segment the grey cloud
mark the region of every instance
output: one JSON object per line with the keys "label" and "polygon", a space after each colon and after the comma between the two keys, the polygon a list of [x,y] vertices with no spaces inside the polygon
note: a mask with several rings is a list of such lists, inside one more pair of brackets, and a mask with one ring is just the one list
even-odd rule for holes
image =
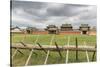
{"label": "grey cloud", "polygon": [[45,3],[37,2],[25,1],[12,1],[12,8],[20,8],[29,9],[30,8],[39,9],[43,7],[44,7]]}
{"label": "grey cloud", "polygon": [[[77,11],[76,10],[77,10],[77,8],[80,8],[81,7],[82,8],[82,7],[87,7],[87,5],[72,5],[72,4],[68,4],[67,6],[66,4],[63,4],[62,7],[58,7],[57,9],[54,5],[53,7],[50,7],[52,3],[41,3],[41,2],[26,2],[26,1],[14,1],[12,2],[13,8],[23,8],[27,12],[31,14],[36,14],[38,16],[39,14],[40,16],[44,16],[44,14],[41,15],[38,12],[43,9],[42,8],[47,8],[47,9],[45,9],[45,10],[47,10],[47,12],[45,16],[71,16],[75,14],[77,14]],[[59,3],[56,3],[56,4],[59,4]],[[54,4],[54,3],[53,3]],[[48,6],[49,5],[49,6]],[[48,6],[48,7],[47,6]],[[43,10],[44,10],[44,9]]]}
{"label": "grey cloud", "polygon": [[[95,12],[96,10],[92,10],[90,11],[84,12],[80,14],[81,16],[80,15],[80,20],[85,20],[97,18],[97,12]],[[93,11],[94,11],[94,12],[93,12]]]}
{"label": "grey cloud", "polygon": [[76,15],[80,12],[80,8],[89,7],[86,5],[76,5],[68,4],[64,4],[63,6],[58,8],[52,7],[47,9],[49,15],[58,16],[71,16]]}
{"label": "grey cloud", "polygon": [[[90,5],[80,5],[74,4],[76,5],[72,4],[66,4],[52,3],[40,2],[22,1],[13,1],[12,4],[12,11],[13,17],[12,15],[13,24],[13,26],[15,22],[15,25],[20,25],[21,23],[21,26],[28,26],[26,25],[32,26],[36,26],[44,28],[46,25],[50,24],[54,24],[59,26],[60,25],[63,23],[70,23],[74,25],[78,25],[77,26],[82,23],[84,22],[89,24],[93,24],[96,25],[96,6]],[[25,19],[27,21],[21,21]]]}

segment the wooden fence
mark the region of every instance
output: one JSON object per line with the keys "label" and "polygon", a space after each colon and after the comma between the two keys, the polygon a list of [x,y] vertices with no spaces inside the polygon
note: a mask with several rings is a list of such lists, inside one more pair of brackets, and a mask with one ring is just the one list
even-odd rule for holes
{"label": "wooden fence", "polygon": [[44,63],[45,64],[47,64],[48,58],[50,55],[50,51],[53,51],[58,52],[59,55],[62,59],[63,56],[61,52],[64,51],[66,51],[66,57],[65,62],[68,63],[68,57],[69,51],[75,51],[76,55],[76,61],[78,61],[79,57],[78,56],[78,52],[81,51],[86,52],[86,56],[88,63],[90,60],[89,59],[88,52],[93,52],[92,59],[93,62],[94,58],[94,57],[96,53],[96,45],[95,47],[87,46],[86,47],[86,42],[84,42],[84,46],[80,46],[78,45],[78,41],[76,37],[75,39],[75,43],[77,43],[73,46],[69,46],[70,44],[69,45],[70,39],[70,37],[68,37],[68,40],[66,45],[64,46],[58,46],[61,45],[56,42],[55,41],[54,45],[52,45],[53,43],[52,42],[55,36],[52,36],[51,40],[49,45],[41,45],[41,44],[37,42],[39,36],[38,34],[36,41],[33,43],[37,45],[33,45],[25,44],[23,41],[25,38],[19,43],[17,43],[22,45],[17,45],[13,44],[11,45],[11,49],[15,49],[14,53],[12,55],[12,60],[17,53],[18,52],[22,54],[24,53],[19,50],[21,49],[30,50],[30,53],[26,61],[25,66],[28,65],[30,59],[32,55],[32,53],[38,54],[34,51],[36,50],[40,50],[45,52],[46,53],[46,57]]}

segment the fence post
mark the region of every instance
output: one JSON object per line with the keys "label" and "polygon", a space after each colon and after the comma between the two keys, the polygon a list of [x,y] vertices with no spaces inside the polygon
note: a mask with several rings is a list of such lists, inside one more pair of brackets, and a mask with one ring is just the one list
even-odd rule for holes
{"label": "fence post", "polygon": [[[76,50],[76,61],[78,61],[78,50]],[[75,38],[76,44],[76,48],[78,48],[78,44],[77,37]]]}
{"label": "fence post", "polygon": [[[28,47],[27,46],[24,42],[20,42],[22,46],[23,45],[24,47]],[[36,52],[32,52],[36,55],[38,54]],[[31,50],[30,49],[30,51],[31,51]]]}
{"label": "fence post", "polygon": [[[95,58],[96,51],[93,52],[92,61],[94,61],[94,56]],[[97,46],[94,47],[97,48]]]}
{"label": "fence post", "polygon": [[55,45],[60,56],[62,59],[62,55],[58,46],[56,42],[55,41]]}
{"label": "fence post", "polygon": [[39,44],[41,43],[37,43],[37,44],[47,55],[47,51]]}

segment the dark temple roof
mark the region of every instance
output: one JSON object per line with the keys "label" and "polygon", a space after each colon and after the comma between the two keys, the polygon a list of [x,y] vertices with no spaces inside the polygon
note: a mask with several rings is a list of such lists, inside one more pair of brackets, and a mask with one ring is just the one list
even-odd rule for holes
{"label": "dark temple roof", "polygon": [[62,24],[61,28],[62,27],[72,27],[72,25],[70,24]]}
{"label": "dark temple roof", "polygon": [[81,24],[80,28],[81,27],[91,27],[87,24]]}
{"label": "dark temple roof", "polygon": [[54,25],[48,25],[47,28],[56,28],[56,26]]}

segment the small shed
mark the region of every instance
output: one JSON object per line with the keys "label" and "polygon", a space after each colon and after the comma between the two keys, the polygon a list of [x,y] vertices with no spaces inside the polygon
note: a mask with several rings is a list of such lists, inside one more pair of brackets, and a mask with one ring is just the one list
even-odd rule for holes
{"label": "small shed", "polygon": [[81,34],[88,34],[90,30],[90,26],[87,24],[81,24],[81,27],[80,25],[79,29],[81,32]]}
{"label": "small shed", "polygon": [[73,29],[71,28],[73,28],[71,24],[62,24],[61,27],[61,31],[72,31]]}
{"label": "small shed", "polygon": [[49,34],[58,34],[59,32],[58,27],[57,27],[54,25],[48,25],[46,29],[47,30]]}
{"label": "small shed", "polygon": [[26,31],[28,34],[32,34],[33,32],[39,30],[37,28],[33,27],[28,27],[27,26]]}

